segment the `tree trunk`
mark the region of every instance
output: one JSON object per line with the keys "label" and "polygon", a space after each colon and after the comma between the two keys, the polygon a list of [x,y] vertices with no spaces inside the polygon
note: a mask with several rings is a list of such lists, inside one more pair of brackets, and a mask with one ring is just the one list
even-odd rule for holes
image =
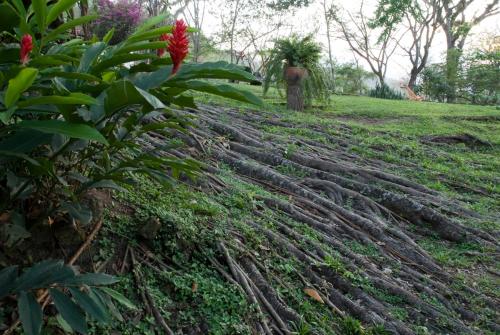
{"label": "tree trunk", "polygon": [[459,60],[461,55],[461,50],[457,48],[453,46],[447,49],[446,64],[446,76],[448,88],[447,89],[447,102],[452,103],[456,102],[456,95],[458,75]]}
{"label": "tree trunk", "polygon": [[414,86],[415,87],[418,75],[419,72],[417,68],[412,68],[411,73],[410,71],[410,76],[407,87],[408,86],[411,90],[414,90]]}
{"label": "tree trunk", "polygon": [[303,68],[293,67],[288,67],[285,72],[285,76],[287,85],[287,108],[291,110],[300,111],[304,111],[304,101],[303,80],[308,76],[307,70]]}

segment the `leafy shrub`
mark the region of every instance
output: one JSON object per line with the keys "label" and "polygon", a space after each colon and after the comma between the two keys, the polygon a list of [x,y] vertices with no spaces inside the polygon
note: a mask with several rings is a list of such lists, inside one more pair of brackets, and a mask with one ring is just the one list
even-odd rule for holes
{"label": "leafy shrub", "polygon": [[116,44],[124,40],[127,36],[131,34],[140,22],[141,18],[141,7],[139,3],[133,0],[118,0],[113,2],[110,0],[99,0],[97,3],[97,8],[96,10],[99,15],[92,25],[92,30],[101,40],[110,30],[114,31],[113,36],[108,43],[113,45]]}
{"label": "leafy shrub", "polygon": [[367,90],[368,90],[365,83],[366,79],[372,79],[376,76],[374,74],[365,70],[361,67],[353,63],[344,63],[339,65],[335,67],[335,89],[336,93],[352,95],[361,95],[366,94]]}
{"label": "leafy shrub", "polygon": [[427,99],[435,101],[442,102],[446,101],[446,97],[448,93],[449,89],[446,78],[446,73],[445,64],[431,64],[426,67],[420,74],[419,84],[415,90],[416,93],[425,95]]}
{"label": "leafy shrub", "polygon": [[279,87],[283,87],[287,84],[284,76],[284,72],[287,67],[300,67],[304,68],[308,71],[308,75],[304,81],[304,90],[306,98],[310,101],[313,98],[325,99],[328,92],[323,70],[320,65],[321,47],[313,40],[311,35],[301,38],[295,35],[291,37],[277,40],[272,51],[268,62],[265,67],[266,74],[264,80],[264,93],[266,93],[272,82]]}
{"label": "leafy shrub", "polygon": [[473,50],[470,54],[466,56],[463,62],[461,79],[459,82],[460,86],[459,91],[463,99],[474,104],[487,105],[494,105],[500,103],[500,49],[492,50]]}
{"label": "leafy shrub", "polygon": [[[155,52],[147,51],[165,47],[165,42],[153,41],[162,34],[170,32],[173,27],[154,28],[164,17],[149,19],[127,39],[114,46],[108,44],[109,40],[86,42],[76,39],[60,44],[54,43],[65,30],[60,27],[53,30],[45,29],[51,21],[36,14],[28,19],[33,26],[30,35],[41,34],[41,38],[35,41],[35,51],[27,67],[19,66],[18,49],[8,57],[3,57],[0,67],[3,77],[0,96],[0,118],[4,124],[0,126],[0,209],[10,209],[19,201],[32,197],[45,203],[49,216],[60,210],[68,212],[68,207],[80,208],[76,200],[88,189],[98,187],[119,188],[118,184],[127,183],[131,172],[150,175],[167,186],[172,177],[182,172],[192,176],[198,165],[194,161],[156,155],[155,149],[144,151],[135,140],[148,131],[155,130],[168,137],[172,136],[172,130],[183,130],[187,120],[169,109],[169,105],[194,106],[193,97],[185,94],[189,90],[211,93],[250,103],[259,104],[260,100],[248,92],[242,92],[230,86],[199,80],[211,78],[234,79],[250,82],[254,77],[240,68],[226,63],[186,64],[173,76],[169,58],[158,58]],[[65,23],[62,28],[78,25],[95,17],[84,17]],[[125,62],[151,60],[150,64],[140,63],[126,68]],[[26,13],[18,12],[23,21],[27,19]],[[2,46],[2,52],[10,50],[11,46]],[[157,121],[155,117],[162,115],[163,121]],[[68,205],[67,200],[76,202]]]}
{"label": "leafy shrub", "polygon": [[10,295],[17,295],[19,315],[25,334],[30,335],[40,334],[43,321],[43,315],[42,308],[35,295],[37,290],[49,287],[48,293],[54,302],[59,314],[56,319],[63,325],[83,334],[87,333],[87,316],[100,323],[106,324],[111,322],[113,318],[123,319],[112,301],[116,301],[130,308],[136,308],[131,302],[118,292],[105,286],[116,283],[118,279],[109,275],[97,273],[77,274],[72,267],[64,265],[62,261],[47,260],[38,263],[27,269],[19,276],[18,266],[9,266],[0,271],[0,299]]}
{"label": "leafy shrub", "polygon": [[[92,214],[81,200],[89,189],[101,188],[122,189],[121,185],[132,183],[133,174],[144,174],[166,186],[172,185],[172,179],[181,174],[194,177],[201,166],[195,160],[157,154],[164,146],[144,148],[139,144],[141,136],[152,130],[165,137],[165,143],[179,131],[186,132],[187,118],[174,111],[171,107],[195,107],[194,97],[187,92],[204,92],[258,105],[262,102],[251,93],[239,90],[231,86],[212,82],[207,79],[232,79],[244,81],[256,80],[253,76],[236,66],[221,62],[201,64],[185,64],[174,73],[171,57],[159,58],[155,50],[166,47],[166,41],[157,41],[161,35],[173,32],[171,26],[158,26],[166,16],[148,19],[125,39],[114,45],[109,45],[113,34],[107,34],[102,41],[85,41],[68,37],[68,32],[73,28],[91,22],[97,16],[87,16],[74,19],[54,27],[55,20],[75,4],[77,0],[62,0],[50,6],[44,1],[38,1],[26,9],[18,0],[8,0],[1,4],[1,11],[8,9],[17,19],[2,22],[2,35],[9,35],[22,43],[0,43],[0,217],[11,221],[1,226],[9,229],[0,239],[6,238],[9,243],[6,247],[14,247],[19,240],[27,237],[34,226],[51,224],[47,218],[54,218],[83,225],[92,221]],[[31,293],[21,293],[16,286],[2,294],[15,294],[35,309],[34,299]],[[57,280],[45,280],[29,289],[66,284]],[[175,53],[177,64],[183,60],[177,57],[185,55],[178,44],[170,53]],[[1,274],[14,280],[15,267]],[[41,270],[54,265],[43,263],[32,267]],[[63,272],[69,275],[69,270],[61,268]]]}
{"label": "leafy shrub", "polygon": [[377,83],[375,88],[370,90],[368,94],[371,97],[385,99],[399,100],[403,100],[404,96],[399,92],[395,91],[385,84],[381,85]]}

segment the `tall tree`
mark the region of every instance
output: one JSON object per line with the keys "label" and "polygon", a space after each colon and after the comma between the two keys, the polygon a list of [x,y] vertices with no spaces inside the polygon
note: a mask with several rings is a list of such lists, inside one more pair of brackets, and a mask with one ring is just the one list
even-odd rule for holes
{"label": "tall tree", "polygon": [[333,12],[333,19],[337,24],[340,34],[340,38],[347,42],[352,51],[361,58],[368,63],[371,70],[376,76],[381,86],[385,85],[385,78],[389,60],[394,53],[402,36],[396,38],[396,31],[394,27],[381,35],[379,29],[373,28],[370,24],[371,19],[367,15],[364,9],[364,2],[362,1],[359,8],[355,13],[345,10],[341,11],[337,6]]}
{"label": "tall tree", "polygon": [[[462,55],[465,42],[472,28],[480,23],[485,19],[499,13],[500,9],[499,4],[500,0],[422,0],[426,5],[432,7],[436,14],[436,19],[440,26],[443,30],[446,38],[446,76],[448,89],[447,102],[454,102],[456,98],[457,83],[459,62]],[[419,3],[414,0],[380,0],[376,13],[377,18],[374,22],[374,25],[384,27],[385,33],[392,30],[394,26],[402,21],[406,13]],[[474,10],[474,8],[479,8],[479,10]]]}
{"label": "tall tree", "polygon": [[439,25],[437,18],[438,12],[436,8],[428,3],[423,2],[417,7],[413,7],[404,14],[403,24],[408,30],[410,39],[408,39],[409,43],[404,44],[400,43],[401,47],[408,56],[412,67],[410,71],[410,75],[408,83],[408,88],[413,89],[416,83],[418,76],[423,70],[427,64],[428,58],[429,60],[430,49]]}
{"label": "tall tree", "polygon": [[184,0],[185,8],[185,16],[188,24],[193,27],[197,30],[191,34],[192,40],[192,59],[197,64],[201,51],[202,27],[204,22],[206,5],[206,0]]}
{"label": "tall tree", "polygon": [[334,83],[335,79],[335,71],[333,57],[332,43],[331,38],[332,30],[332,26],[335,13],[335,5],[327,0],[322,0],[322,4],[323,12],[326,28],[326,33],[328,48],[328,57],[331,74],[331,76]]}

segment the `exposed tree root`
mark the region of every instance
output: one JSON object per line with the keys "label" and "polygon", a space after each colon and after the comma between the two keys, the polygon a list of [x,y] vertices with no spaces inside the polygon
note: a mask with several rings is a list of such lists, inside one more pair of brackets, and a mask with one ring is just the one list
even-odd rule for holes
{"label": "exposed tree root", "polygon": [[[415,334],[415,325],[424,325],[432,333],[477,334],[479,330],[473,324],[477,319],[466,296],[450,288],[454,275],[445,271],[417,242],[426,236],[437,236],[452,243],[467,242],[489,247],[498,252],[498,232],[486,232],[466,225],[461,221],[482,218],[458,201],[448,199],[439,193],[424,186],[388,172],[380,162],[359,157],[347,151],[347,139],[324,133],[328,141],[338,145],[332,147],[314,141],[291,140],[305,149],[290,153],[287,149],[290,139],[275,135],[271,140],[258,128],[263,125],[291,126],[278,118],[252,111],[245,113],[224,111],[230,118],[230,125],[221,121],[221,108],[203,107],[189,112],[196,116],[198,123],[193,136],[184,138],[209,164],[206,185],[215,192],[224,192],[225,185],[215,177],[221,162],[230,166],[241,179],[260,184],[276,196],[256,198],[263,206],[255,209],[255,216],[258,220],[247,222],[248,226],[266,237],[267,253],[277,258],[290,259],[300,265],[299,276],[305,286],[313,287],[332,311],[340,315],[352,315],[367,325],[382,325],[393,334]],[[263,264],[261,255],[255,255],[244,239],[236,233],[218,244],[220,256],[208,260],[228,282],[239,287],[256,307],[258,313],[253,326],[258,334],[289,334],[304,320],[294,308],[295,302],[286,299],[279,291],[288,285]],[[394,313],[394,302],[409,315],[402,322]],[[469,293],[481,296],[492,307],[500,302],[470,289]],[[352,248],[354,242],[373,251],[367,256]],[[314,233],[314,237],[304,233],[305,227]],[[265,211],[281,214],[270,218]],[[498,329],[499,324],[488,325],[493,330]],[[152,137],[147,140],[154,146],[156,141]],[[280,172],[283,166],[291,173]],[[332,253],[338,263],[332,262]]]}

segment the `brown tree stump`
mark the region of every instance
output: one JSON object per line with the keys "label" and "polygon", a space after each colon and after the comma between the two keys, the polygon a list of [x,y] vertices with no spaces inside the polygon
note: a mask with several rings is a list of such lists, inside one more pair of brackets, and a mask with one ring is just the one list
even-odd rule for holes
{"label": "brown tree stump", "polygon": [[287,67],[285,71],[285,77],[287,85],[287,108],[291,110],[300,111],[304,111],[304,101],[303,82],[308,74],[306,69],[298,67]]}

